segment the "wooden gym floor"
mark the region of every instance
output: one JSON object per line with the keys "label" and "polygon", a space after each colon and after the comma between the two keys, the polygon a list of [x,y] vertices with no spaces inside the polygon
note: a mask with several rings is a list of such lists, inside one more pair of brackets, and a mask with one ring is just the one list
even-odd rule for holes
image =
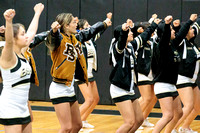
{"label": "wooden gym floor", "polygon": [[[118,111],[116,107],[116,106],[101,105],[97,105],[95,109],[91,115],[89,116],[88,121],[91,124],[95,126],[95,128],[93,129],[82,129],[84,130],[78,133],[115,133],[115,132],[119,126],[123,123],[123,120]],[[34,120],[32,124],[33,132],[34,133],[56,133],[58,132],[60,127],[52,104],[49,102],[43,102],[31,101],[31,106],[33,110],[33,114]],[[160,109],[156,109],[154,108],[151,113],[149,119],[150,122],[154,124],[158,121],[161,116],[161,112]],[[192,129],[196,131],[200,132],[200,117],[198,116],[193,122],[191,126]],[[144,130],[138,130],[137,133],[151,133],[153,129],[145,127]],[[0,125],[0,133],[5,133],[4,130],[3,125]]]}

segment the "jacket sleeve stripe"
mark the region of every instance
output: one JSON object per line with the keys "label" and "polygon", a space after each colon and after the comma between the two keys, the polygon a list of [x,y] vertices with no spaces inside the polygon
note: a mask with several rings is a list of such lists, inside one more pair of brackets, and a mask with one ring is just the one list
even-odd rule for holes
{"label": "jacket sleeve stripe", "polygon": [[196,21],[192,27],[194,27],[196,30],[198,35],[200,29],[200,25],[199,27],[198,22],[197,24]]}
{"label": "jacket sleeve stripe", "polygon": [[142,46],[143,42],[141,37],[139,36],[135,38],[135,39],[137,43],[137,50]]}

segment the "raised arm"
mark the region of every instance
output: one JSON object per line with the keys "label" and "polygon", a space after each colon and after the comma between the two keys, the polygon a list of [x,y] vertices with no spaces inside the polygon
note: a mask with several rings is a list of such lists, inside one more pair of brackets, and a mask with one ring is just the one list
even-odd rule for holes
{"label": "raised arm", "polygon": [[160,40],[159,43],[159,48],[161,51],[165,51],[166,49],[165,48],[169,46],[169,44],[171,36],[171,32],[170,25],[173,19],[174,18],[170,15],[166,17],[165,20],[164,30]]}
{"label": "raised arm", "polygon": [[126,46],[129,29],[128,31],[129,27],[130,26],[126,23],[122,24],[122,25],[119,30],[119,37],[118,42],[116,48],[118,52],[118,53],[122,53],[124,49]]}
{"label": "raised arm", "polygon": [[152,22],[151,26],[148,27],[144,32],[139,35],[140,36],[135,37],[133,41],[131,41],[131,43],[133,46],[134,50],[138,50],[140,46],[141,47],[143,44],[143,43],[147,42],[150,38],[153,32],[154,32],[161,20],[159,19],[155,19],[153,23]]}
{"label": "raised arm", "polygon": [[58,46],[59,48],[60,42],[61,44],[62,37],[59,31],[59,30],[61,26],[60,25],[56,20],[55,22],[53,22],[51,26],[52,30],[48,33],[46,42],[46,46],[52,51],[56,49]]}
{"label": "raised arm", "polygon": [[36,34],[32,42],[30,43],[29,48],[33,49],[34,48],[39,45],[43,42],[44,42],[49,32],[50,31],[44,31],[46,32],[42,32],[38,34]]}
{"label": "raised arm", "polygon": [[145,42],[149,40],[153,32],[154,32],[158,25],[161,21],[162,20],[157,18],[152,22],[151,26],[148,27],[144,32],[139,35],[140,36],[141,36],[143,42]]}
{"label": "raised arm", "polygon": [[151,25],[153,21],[157,18],[157,14],[153,14],[151,18],[150,18],[148,22],[149,22]]}
{"label": "raised arm", "polygon": [[177,47],[179,45],[186,36],[190,28],[190,27],[192,24],[197,18],[197,14],[193,14],[189,17],[191,18],[184,24],[176,35],[175,39],[172,40],[172,41]]}
{"label": "raised arm", "polygon": [[84,43],[84,42],[89,40],[93,37],[99,32],[106,29],[109,25],[110,27],[112,23],[110,19],[107,19],[103,22],[97,22],[97,23],[93,25],[89,28],[82,30],[77,34],[76,35],[76,39],[82,43]]}
{"label": "raised arm", "polygon": [[[111,20],[112,18],[112,13],[110,12],[108,13],[107,14],[107,18],[103,21],[106,23],[107,23],[107,27],[111,26],[112,24]],[[107,28],[105,30],[105,28],[102,30],[98,33],[97,33],[95,37],[93,37],[94,42],[95,41],[100,38],[100,37],[104,32]],[[106,21],[107,21],[108,22],[106,22]]]}
{"label": "raised arm", "polygon": [[180,28],[181,28],[180,21],[181,20],[177,19],[173,21],[173,23],[172,27],[175,31],[175,34],[179,32]]}
{"label": "raised arm", "polygon": [[37,31],[38,27],[39,19],[42,12],[44,8],[44,5],[41,3],[39,3],[35,5],[34,8],[35,13],[33,18],[30,24],[26,33],[28,38],[28,39],[27,43],[30,44],[34,37]]}
{"label": "raised arm", "polygon": [[16,58],[17,59],[15,55],[13,45],[14,45],[13,28],[12,24],[13,24],[12,22],[15,15],[15,10],[13,9],[9,9],[4,12],[4,17],[6,21],[5,38],[6,43],[2,51],[2,53],[0,59],[0,63],[1,67],[5,68],[9,68],[13,66],[16,62]]}
{"label": "raised arm", "polygon": [[195,36],[189,40],[192,42],[194,42],[194,40],[199,33],[200,29],[200,17],[199,15],[196,21],[192,26],[192,27],[194,30],[194,34]]}

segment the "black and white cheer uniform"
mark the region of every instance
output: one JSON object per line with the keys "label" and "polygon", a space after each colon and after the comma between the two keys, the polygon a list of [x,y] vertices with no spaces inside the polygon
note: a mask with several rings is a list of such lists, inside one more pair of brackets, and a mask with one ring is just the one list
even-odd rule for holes
{"label": "black and white cheer uniform", "polygon": [[2,92],[0,96],[0,124],[7,125],[25,124],[31,122],[30,113],[29,114],[28,104],[28,100],[30,85],[30,78],[32,70],[28,60],[17,57],[16,65],[13,68],[7,69],[0,68],[3,80],[3,88]]}

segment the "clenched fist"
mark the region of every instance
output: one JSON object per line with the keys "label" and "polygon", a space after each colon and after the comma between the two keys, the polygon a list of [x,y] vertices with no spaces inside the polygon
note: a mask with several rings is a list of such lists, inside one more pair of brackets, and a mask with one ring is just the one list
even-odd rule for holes
{"label": "clenched fist", "polygon": [[13,19],[15,15],[15,10],[13,9],[9,9],[4,12],[4,17],[6,21],[12,22]]}
{"label": "clenched fist", "polygon": [[178,27],[180,24],[180,20],[178,19],[174,20],[173,23],[174,27]]}
{"label": "clenched fist", "polygon": [[122,24],[122,29],[123,31],[127,31],[129,29],[129,25],[127,23],[123,23],[125,24]]}
{"label": "clenched fist", "polygon": [[190,19],[190,20],[195,21],[197,18],[197,14],[191,14]]}
{"label": "clenched fist", "polygon": [[34,8],[35,13],[37,13],[41,14],[42,10],[43,12],[44,6],[42,3],[39,3],[35,5]]}
{"label": "clenched fist", "polygon": [[112,17],[112,13],[110,12],[108,13],[107,14],[107,19],[108,17],[111,21]]}
{"label": "clenched fist", "polygon": [[56,33],[59,28],[61,27],[59,23],[56,21],[52,23],[51,27],[53,31],[53,33]]}
{"label": "clenched fist", "polygon": [[165,22],[166,24],[170,24],[172,22],[173,18],[170,14],[169,16],[165,17]]}

